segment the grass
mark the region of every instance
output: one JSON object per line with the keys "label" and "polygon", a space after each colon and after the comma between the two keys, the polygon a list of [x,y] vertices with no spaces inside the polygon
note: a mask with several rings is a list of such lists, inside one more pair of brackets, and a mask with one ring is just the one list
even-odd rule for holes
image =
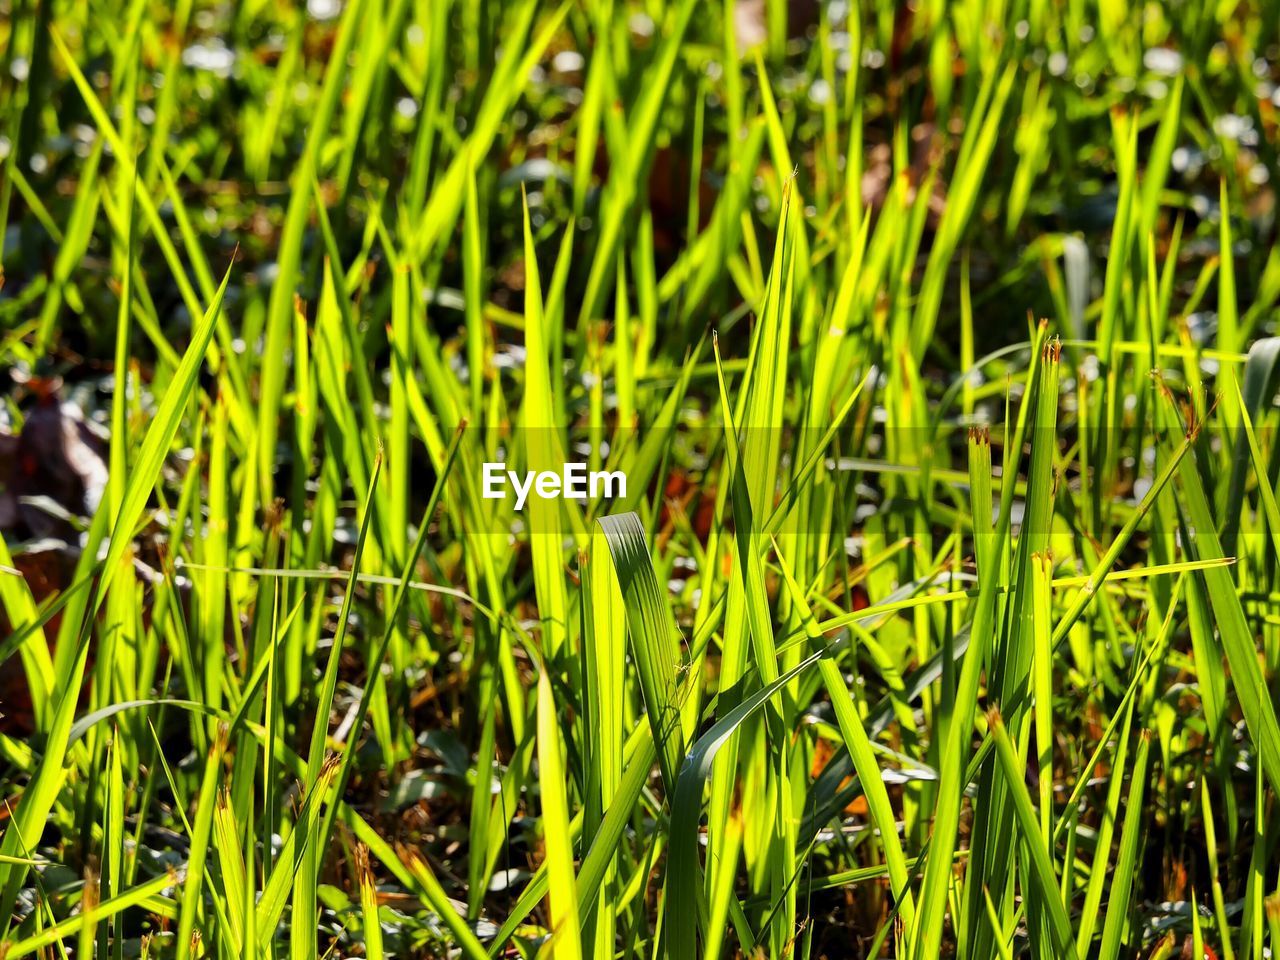
{"label": "grass", "polygon": [[[1275,226],[1280,5],[1018,0],[860,4],[354,0],[298,5],[0,2],[0,662],[0,957],[638,957],[1265,958],[1280,952],[1280,680],[1279,250]],[[627,475],[626,493],[610,500],[485,499],[482,464],[556,473],[568,459]]]}

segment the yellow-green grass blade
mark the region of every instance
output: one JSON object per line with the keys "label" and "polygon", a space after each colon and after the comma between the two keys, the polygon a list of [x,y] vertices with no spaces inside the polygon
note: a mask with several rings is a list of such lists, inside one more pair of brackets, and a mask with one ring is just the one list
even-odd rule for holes
{"label": "yellow-green grass blade", "polygon": [[167,889],[178,884],[178,877],[172,873],[162,874],[119,895],[97,903],[84,915],[74,915],[48,927],[28,938],[6,945],[6,956],[15,960],[39,952],[57,943],[88,921],[94,923],[116,916],[129,909],[152,901]]}
{"label": "yellow-green grass blade", "polygon": [[[1230,570],[1225,567],[1210,567],[1201,571],[1216,623],[1218,636],[1230,669],[1230,680],[1256,748],[1259,762],[1273,788],[1280,791],[1280,722],[1259,661],[1254,634],[1249,626]],[[1187,542],[1188,552],[1195,558],[1206,559],[1224,556],[1195,458],[1185,457],[1178,462],[1178,473],[1188,532],[1194,534]],[[1178,423],[1170,402],[1161,406],[1171,427]],[[1221,671],[1221,664],[1204,663],[1201,668],[1210,672]]]}
{"label": "yellow-green grass blade", "polygon": [[1035,811],[1025,784],[1025,767],[1019,759],[998,711],[993,710],[988,718],[990,734],[995,743],[995,752],[1009,787],[1009,794],[1023,843],[1020,848],[1028,862],[1023,867],[1028,884],[1038,891],[1037,903],[1046,909],[1045,921],[1053,943],[1053,955],[1072,960],[1078,956],[1071,932],[1071,924],[1058,890],[1058,880],[1049,856],[1046,838],[1041,835]]}
{"label": "yellow-green grass blade", "polygon": [[[879,832],[884,849],[891,889],[904,923],[909,926],[914,922],[914,899],[911,893],[907,862],[898,835],[897,822],[871,742],[838,666],[832,658],[822,658],[817,664],[836,716],[840,731],[867,799],[872,820]],[[803,590],[795,580],[775,542],[775,552],[792,601],[796,605],[812,648],[824,649],[823,638]]]}
{"label": "yellow-green grass blade", "polygon": [[[1010,558],[1008,574],[1011,592],[1007,625],[996,635],[989,675],[989,696],[1002,707],[1013,737],[1022,742],[1030,717],[1024,692],[1045,683],[1042,673],[1051,669],[1047,625],[1035,622],[1036,567],[1047,553],[1055,515],[1056,481],[1052,473],[1057,452],[1057,421],[1061,347],[1056,339],[1048,341],[1042,349],[1024,511],[1015,556]],[[974,804],[974,821],[968,883],[968,925],[976,933],[972,948],[980,957],[990,954],[992,930],[981,919],[986,906],[977,895],[989,896],[1001,917],[1009,916],[1015,839],[1006,792],[1011,789],[994,766],[984,772]],[[1035,926],[1037,912],[1033,892],[1027,909]],[[1037,715],[1050,706],[1036,701]],[[1040,811],[1047,832],[1049,811]]]}
{"label": "yellow-green grass blade", "polygon": [[[110,143],[118,161],[123,163],[127,175],[136,177],[136,166],[133,160],[135,153],[126,143],[58,32],[53,30],[51,38],[106,143]],[[137,200],[152,229],[152,235],[160,245],[187,307],[193,316],[202,315],[204,311],[187,272],[170,240],[156,205],[146,188],[136,194]],[[68,230],[69,237],[76,235]]]}
{"label": "yellow-green grass blade", "polygon": [[246,942],[247,926],[247,882],[244,856],[242,846],[243,839],[230,804],[230,798],[225,788],[218,791],[214,814],[213,845],[218,857],[219,874],[221,878],[233,938],[231,946],[238,952]]}
{"label": "yellow-green grass blade", "polygon": [[[652,735],[638,726],[628,738],[624,752],[626,768],[613,802],[608,809],[577,874],[577,886],[580,915],[585,916],[599,895],[609,867],[617,855],[619,845],[628,827],[643,789],[650,778],[656,755]],[[534,873],[495,938],[491,955],[495,955],[515,932],[518,927],[546,896],[549,883],[545,863]],[[581,821],[576,815],[570,829]]]}
{"label": "yellow-green grass blade", "polygon": [[585,330],[588,322],[595,317],[611,276],[615,254],[626,218],[633,204],[637,185],[645,176],[655,148],[653,133],[670,86],[671,77],[681,50],[681,42],[697,6],[694,0],[676,0],[669,7],[666,26],[659,50],[643,83],[627,129],[627,154],[618,165],[619,171],[610,181],[601,203],[599,240],[588,278],[579,315],[579,329]]}
{"label": "yellow-green grass blade", "polygon": [[659,586],[640,519],[634,512],[599,518],[598,522],[607,543],[626,611],[627,627],[649,724],[668,797],[674,793],[676,779],[685,755],[685,733],[682,726],[680,689],[684,662],[677,639],[679,633]]}
{"label": "yellow-green grass blade", "polygon": [[966,124],[965,138],[957,159],[958,175],[949,189],[947,209],[930,253],[915,310],[911,343],[913,356],[918,363],[923,357],[934,331],[948,265],[976,204],[980,186],[995,144],[1006,103],[1016,78],[1015,66],[1009,63],[997,81],[995,71],[990,72],[983,81],[985,112],[970,118]]}
{"label": "yellow-green grass blade", "polygon": [[549,955],[553,960],[578,960],[582,956],[578,908],[573,865],[573,847],[569,832],[568,803],[559,724],[549,676],[545,668],[539,676],[537,706],[537,731],[542,824],[547,863],[551,927]]}
{"label": "yellow-green grass blade", "polygon": [[1245,446],[1256,475],[1259,479],[1258,494],[1262,509],[1260,513],[1265,518],[1275,558],[1280,558],[1280,508],[1277,504],[1275,491],[1268,479],[1268,466],[1263,456],[1253,423],[1253,414],[1246,405],[1245,400],[1238,383],[1232,383],[1237,392],[1240,415],[1240,431],[1245,441]]}
{"label": "yellow-green grass blade", "polygon": [[[417,851],[404,850],[401,855],[407,864],[409,877],[402,876],[402,871],[396,871],[402,882],[411,880],[408,886],[416,886],[420,896],[436,913],[449,928],[455,941],[470,960],[486,960],[488,955],[475,935],[458,914],[427,863]],[[375,850],[386,846],[386,842],[360,818],[356,817],[357,834]],[[394,862],[394,858],[380,854],[379,858],[389,866]]]}
{"label": "yellow-green grass blade", "polygon": [[53,664],[43,627],[48,618],[40,615],[30,588],[20,572],[13,567],[13,559],[4,540],[0,537],[0,567],[4,568],[4,575],[0,575],[0,602],[9,622],[22,637],[16,646],[21,657],[33,703],[33,719],[37,729],[43,729],[47,721],[45,717],[55,678]]}
{"label": "yellow-green grass blade", "polygon": [[1151,738],[1150,731],[1142,730],[1133,766],[1129,769],[1130,785],[1118,856],[1109,890],[1107,909],[1098,960],[1115,960],[1119,956],[1129,928],[1130,900],[1138,864],[1138,847],[1143,831],[1142,808]]}
{"label": "yellow-green grass blade", "polygon": [[[602,529],[598,528],[592,537],[591,554],[580,554],[579,571],[583,581],[582,604],[582,638],[586,703],[584,733],[590,756],[584,806],[584,835],[596,837],[605,813],[617,794],[623,770],[623,747],[626,641],[625,608],[617,579],[607,558],[608,544]],[[583,941],[598,960],[611,958],[615,936],[616,909],[606,888],[595,905],[587,904],[584,913],[584,932],[595,935]],[[605,883],[615,872],[611,863]]]}
{"label": "yellow-green grass blade", "polygon": [[[1110,780],[1101,813],[1102,821],[1097,833],[1084,904],[1075,937],[1077,951],[1083,953],[1088,950],[1099,919],[1099,909],[1108,879],[1112,842],[1123,790],[1123,778],[1115,777]],[[1123,722],[1118,731],[1116,748],[1112,769],[1121,770],[1127,766],[1130,736],[1136,703],[1131,700],[1123,712]]]}
{"label": "yellow-green grass blade", "polygon": [[[536,254],[526,200],[524,207],[525,302],[524,307],[527,357],[525,369],[525,398],[521,410],[521,424],[527,469],[537,472],[555,471],[564,458],[560,451],[559,417],[553,395],[549,364],[560,360],[550,355]],[[568,632],[568,603],[563,552],[565,511],[574,507],[567,501],[543,498],[536,490],[526,504],[529,520],[529,536],[543,648],[548,659],[555,662]]]}
{"label": "yellow-green grass blade", "polygon": [[321,808],[337,771],[338,759],[334,754],[329,756],[317,778],[306,782],[303,804],[297,819],[282,846],[275,868],[264,886],[255,912],[254,925],[257,932],[257,945],[259,952],[264,951],[277,935],[277,928],[286,907],[290,890],[308,859],[307,850],[320,841],[318,835]]}
{"label": "yellow-green grass blade", "polygon": [[696,906],[701,896],[701,866],[698,855],[702,798],[705,782],[710,775],[716,752],[728,742],[734,731],[759,710],[788,683],[830,653],[824,649],[809,656],[792,669],[758,690],[729,711],[698,739],[689,752],[680,771],[671,808],[670,849],[667,871],[667,901],[681,906],[667,912],[664,932],[667,955],[678,960],[693,960],[697,955],[697,937],[700,909]]}
{"label": "yellow-green grass blade", "polygon": [[[729,402],[721,364],[716,369],[726,444],[732,434],[735,448],[724,464],[726,475],[717,498],[717,514],[729,503],[743,514],[736,524],[735,550],[727,586],[724,629],[719,676],[721,710],[731,709],[744,694],[742,682],[752,655],[762,683],[772,682],[778,671],[762,574],[752,572],[766,543],[752,547],[751,512],[773,502],[776,490],[792,326],[796,249],[793,235],[801,229],[791,182],[783,190],[781,215],[774,242],[774,257],[757,326],[752,337],[746,370],[735,403]],[[732,809],[739,775],[772,782],[775,791],[747,789],[743,802],[745,822],[756,835],[743,837],[744,850],[773,845],[772,836],[779,826],[780,760],[753,749],[740,756],[739,738],[746,734],[759,743],[763,735],[752,721],[734,731],[713,769],[708,817],[708,845],[715,869],[708,871],[708,898],[713,904],[731,902],[722,887],[731,884],[738,871],[721,845]],[[781,859],[777,856],[751,857],[756,864],[769,863],[770,882],[783,884]],[[769,729],[778,733],[780,713],[773,711]],[[740,429],[743,437],[741,455],[736,451],[736,438]],[[755,882],[762,882],[761,867],[756,865]]]}
{"label": "yellow-green grass blade", "polygon": [[[274,459],[280,408],[289,364],[285,361],[289,345],[294,296],[300,275],[303,240],[312,198],[308,187],[318,167],[321,151],[343,90],[349,55],[359,30],[365,0],[355,0],[345,5],[318,103],[309,121],[308,136],[293,177],[294,184],[285,216],[278,257],[279,272],[272,286],[267,312],[258,402],[259,412],[256,432],[258,443],[258,497],[269,502],[273,495],[270,465]],[[348,104],[353,110],[359,105]]]}
{"label": "yellow-green grass blade", "polygon": [[[343,743],[340,754],[334,759],[335,769],[332,778],[338,800],[344,795],[360,735],[369,712],[377,682],[382,675],[382,666],[390,646],[396,625],[412,591],[409,584],[426,545],[431,519],[435,514],[450,478],[465,431],[465,420],[454,435],[448,448],[419,525],[416,539],[404,559],[400,578],[389,607],[381,636],[375,643],[370,643],[364,683],[351,725],[351,731]],[[329,805],[322,817],[319,829],[318,847],[326,847],[332,834],[339,806],[336,802]]]}
{"label": "yellow-green grass blade", "polygon": [[[328,654],[317,695],[307,757],[307,782],[317,782],[326,760],[329,722],[337,686],[339,666],[355,599],[358,578],[373,512],[373,499],[382,463],[380,451],[375,458],[370,483],[365,495],[358,534],[338,620],[338,627]],[[316,952],[314,922],[317,910],[316,887],[320,866],[320,851],[316,844],[309,844],[299,864],[292,868],[296,871],[293,891],[294,935],[290,940],[293,957],[308,956]]]}
{"label": "yellow-green grass blade", "polygon": [[362,924],[365,954],[369,960],[383,960],[384,950],[376,882],[369,860],[369,848],[360,842],[355,849],[355,862],[362,914]]}
{"label": "yellow-green grass blade", "polygon": [[[1280,337],[1269,337],[1256,340],[1248,351],[1242,387],[1237,386],[1242,392],[1238,408],[1256,421],[1263,412],[1263,404],[1273,399],[1280,376]],[[1253,463],[1258,479],[1271,477],[1269,470],[1258,466],[1243,424],[1232,448],[1231,472],[1225,508],[1222,541],[1224,549],[1234,555],[1249,466]]]}
{"label": "yellow-green grass blade", "polygon": [[[40,766],[25,791],[22,805],[0,844],[0,855],[15,856],[20,848],[31,849],[40,833],[60,790],[65,773],[64,764],[73,717],[82,686],[94,618],[130,546],[131,536],[150,496],[195,387],[206,350],[221,319],[221,304],[231,273],[228,268],[213,304],[193,333],[192,340],[152,421],[128,478],[112,478],[125,487],[112,523],[113,536],[102,564],[103,573],[87,609],[71,667],[55,693],[56,706]],[[26,875],[26,867],[0,864],[0,909],[6,928],[20,887]],[[109,501],[105,499],[99,511],[104,523],[110,511]]]}
{"label": "yellow-green grass blade", "polygon": [[191,825],[190,852],[187,863],[187,877],[183,886],[176,945],[176,955],[181,959],[194,954],[192,937],[203,914],[201,892],[220,782],[224,774],[222,767],[223,757],[227,747],[228,733],[226,726],[220,726],[207,756],[199,793],[196,799],[195,818]]}
{"label": "yellow-green grass blade", "polygon": [[531,40],[529,34],[541,5],[535,0],[523,0],[505,18],[510,28],[504,40],[503,55],[489,80],[488,87],[467,139],[468,149],[459,152],[435,185],[412,239],[411,252],[416,261],[425,260],[453,227],[464,203],[466,171],[489,152],[500,124],[515,100],[521,95],[531,71],[556,35],[571,6],[568,2],[563,3],[551,13]]}
{"label": "yellow-green grass blade", "polygon": [[[941,747],[938,789],[930,853],[925,869],[917,905],[917,921],[913,935],[915,960],[932,960],[941,948],[943,922],[949,906],[953,854],[957,844],[961,799],[966,785],[964,773],[969,757],[970,729],[977,709],[979,677],[986,664],[997,613],[996,602],[1001,576],[999,559],[1009,536],[1014,489],[1012,483],[1002,483],[999,513],[988,556],[996,559],[979,572],[978,596],[969,634],[978,641],[968,645],[957,682],[953,720],[945,730],[946,738]],[[1025,402],[1019,412],[1011,449],[1014,457],[1020,455],[1033,405]],[[1031,370],[1029,390],[1041,391],[1040,369],[1038,365]],[[1043,359],[1043,332],[1034,348],[1033,359]]]}

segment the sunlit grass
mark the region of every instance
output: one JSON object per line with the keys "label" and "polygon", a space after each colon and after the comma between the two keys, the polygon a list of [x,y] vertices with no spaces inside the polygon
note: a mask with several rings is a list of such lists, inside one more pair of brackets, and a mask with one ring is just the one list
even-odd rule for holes
{"label": "sunlit grass", "polygon": [[[1007,2],[829,3],[568,2],[161,5],[2,6],[0,384],[0,690],[0,957],[696,957],[1263,958],[1280,950],[1280,836],[1271,828],[1280,787],[1280,509],[1277,505],[1280,259],[1274,228],[1280,9],[1273,0],[1232,5]],[[568,461],[627,475],[625,496],[486,498],[484,464],[557,474]],[[80,416],[110,437],[99,452],[74,424]]]}

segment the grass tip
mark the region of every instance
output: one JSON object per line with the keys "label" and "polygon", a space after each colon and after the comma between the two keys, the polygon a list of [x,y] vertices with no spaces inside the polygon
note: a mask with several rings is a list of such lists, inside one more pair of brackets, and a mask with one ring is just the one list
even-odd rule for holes
{"label": "grass tip", "polygon": [[353,851],[355,869],[358,881],[362,885],[374,886],[374,879],[369,854],[369,848],[364,842],[357,842]]}
{"label": "grass tip", "polygon": [[[1062,347],[1061,339],[1055,335],[1047,340],[1042,351],[1042,357],[1047,363],[1056,364],[1060,362]],[[1048,326],[1048,320],[1043,318],[1040,322],[1040,327],[1042,331]]]}
{"label": "grass tip", "polygon": [[1264,909],[1269,920],[1273,922],[1280,922],[1280,891],[1267,897],[1264,902]]}

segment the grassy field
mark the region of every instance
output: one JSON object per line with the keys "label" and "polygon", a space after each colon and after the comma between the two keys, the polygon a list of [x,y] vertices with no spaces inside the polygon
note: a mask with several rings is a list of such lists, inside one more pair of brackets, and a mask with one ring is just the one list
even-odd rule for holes
{"label": "grassy field", "polygon": [[[1260,960],[1280,956],[1280,436],[1276,179],[1280,121],[1280,3],[1107,0],[736,0],[312,0],[308,3],[0,0],[0,958],[673,957]],[[608,496],[489,498],[486,466],[559,473],[568,462],[626,477]]]}

